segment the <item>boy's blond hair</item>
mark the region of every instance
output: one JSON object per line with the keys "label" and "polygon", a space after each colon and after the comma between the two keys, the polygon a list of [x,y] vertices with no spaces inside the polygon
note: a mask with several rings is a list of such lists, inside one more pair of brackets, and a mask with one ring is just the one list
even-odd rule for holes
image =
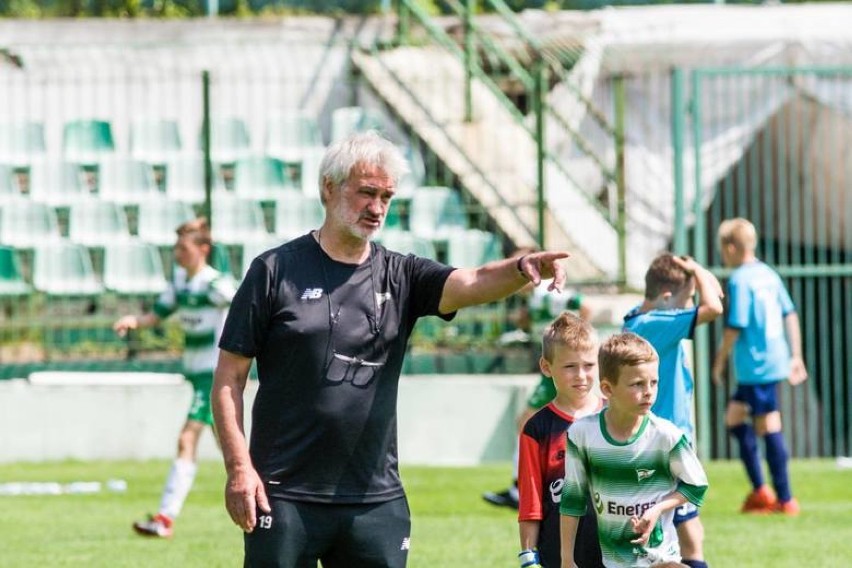
{"label": "boy's blond hair", "polygon": [[655,349],[647,340],[632,332],[622,332],[611,336],[604,341],[599,350],[598,361],[600,380],[605,380],[614,385],[618,383],[621,369],[628,366],[632,367],[647,363],[659,361],[659,357]]}
{"label": "boy's blond hair", "polygon": [[745,218],[733,218],[724,221],[719,225],[718,236],[720,247],[724,248],[727,244],[733,244],[739,251],[755,251],[757,244],[757,233],[753,224]]}
{"label": "boy's blond hair", "polygon": [[179,237],[190,236],[195,244],[200,245],[212,245],[212,239],[208,221],[206,217],[202,216],[183,223],[176,229],[176,233]]}
{"label": "boy's blond hair", "polygon": [[590,323],[567,311],[562,313],[548,325],[543,335],[542,344],[542,353],[545,360],[552,362],[556,347],[561,346],[576,351],[587,351],[596,348],[598,344],[598,338],[595,330]]}
{"label": "boy's blond hair", "polygon": [[662,253],[654,259],[645,274],[645,299],[654,300],[664,292],[679,293],[691,280],[694,275],[676,262],[673,255],[669,253]]}

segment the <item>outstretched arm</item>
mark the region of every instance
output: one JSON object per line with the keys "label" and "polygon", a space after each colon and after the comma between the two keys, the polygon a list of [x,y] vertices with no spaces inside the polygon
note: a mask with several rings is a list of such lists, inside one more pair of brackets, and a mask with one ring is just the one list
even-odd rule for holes
{"label": "outstretched arm", "polygon": [[445,314],[451,313],[465,307],[497,301],[516,292],[529,282],[538,285],[542,280],[553,278],[548,290],[562,290],[566,275],[564,270],[558,261],[567,258],[570,254],[563,252],[536,252],[517,258],[511,258],[492,262],[474,269],[457,269],[452,272],[445,283],[439,307],[440,313]]}
{"label": "outstretched arm", "polygon": [[233,521],[246,532],[251,532],[257,524],[257,507],[267,513],[271,511],[263,483],[251,462],[243,427],[244,421],[244,410],[243,395],[252,359],[220,349],[219,359],[215,374],[211,397],[216,432],[222,451],[227,474],[227,479],[225,492],[226,507]]}

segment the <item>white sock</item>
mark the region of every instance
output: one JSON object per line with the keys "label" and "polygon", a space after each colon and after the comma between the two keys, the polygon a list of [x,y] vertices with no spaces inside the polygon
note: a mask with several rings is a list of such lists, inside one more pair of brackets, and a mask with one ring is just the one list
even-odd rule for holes
{"label": "white sock", "polygon": [[159,510],[160,513],[167,516],[172,519],[176,518],[180,512],[187,496],[193,484],[197,469],[196,463],[181,459],[175,459],[170,470],[164,489]]}

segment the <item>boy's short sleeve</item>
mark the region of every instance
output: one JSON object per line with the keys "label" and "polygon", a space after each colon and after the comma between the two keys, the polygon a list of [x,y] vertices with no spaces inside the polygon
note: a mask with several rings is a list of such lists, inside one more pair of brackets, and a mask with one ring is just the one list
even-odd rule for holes
{"label": "boy's short sleeve", "polygon": [[735,273],[729,281],[727,286],[728,298],[728,306],[726,320],[726,326],[731,328],[742,329],[746,328],[749,324],[750,315],[752,302],[749,289],[745,282],[742,282]]}
{"label": "boy's short sleeve", "polygon": [[567,432],[567,449],[565,457],[565,480],[562,491],[560,503],[560,514],[569,516],[582,517],[586,514],[589,497],[588,480],[588,474],[586,470],[582,435],[578,436],[574,433],[576,425]]}

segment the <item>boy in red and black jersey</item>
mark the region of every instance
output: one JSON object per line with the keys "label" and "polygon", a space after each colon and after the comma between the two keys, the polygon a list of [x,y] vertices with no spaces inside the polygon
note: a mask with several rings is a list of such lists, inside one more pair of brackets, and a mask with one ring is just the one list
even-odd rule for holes
{"label": "boy in red and black jersey", "polygon": [[[522,551],[519,556],[522,566],[552,568],[561,566],[560,547],[560,521],[559,506],[565,471],[566,432],[575,419],[599,411],[603,402],[594,387],[597,365],[598,340],[595,331],[589,323],[565,311],[544,332],[540,365],[542,373],[552,378],[557,392],[556,397],[528,420],[520,437],[520,448],[518,486],[520,495],[519,526]],[[579,568],[597,568],[603,566],[597,535],[595,517],[593,511],[580,522],[575,559]]]}

